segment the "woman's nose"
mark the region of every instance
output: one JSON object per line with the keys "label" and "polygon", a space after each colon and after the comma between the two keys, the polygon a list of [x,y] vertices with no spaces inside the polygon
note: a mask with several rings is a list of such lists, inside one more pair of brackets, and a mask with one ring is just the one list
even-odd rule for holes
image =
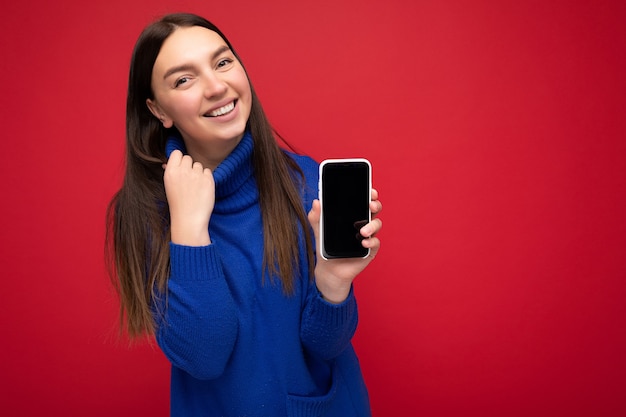
{"label": "woman's nose", "polygon": [[205,78],[205,84],[204,93],[206,98],[218,97],[222,95],[227,91],[228,87],[224,80],[221,79],[217,74],[213,73],[209,73]]}

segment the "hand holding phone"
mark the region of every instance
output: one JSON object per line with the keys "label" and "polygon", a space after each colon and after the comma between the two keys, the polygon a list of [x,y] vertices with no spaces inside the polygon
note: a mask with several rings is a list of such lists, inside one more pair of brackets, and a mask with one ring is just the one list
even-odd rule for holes
{"label": "hand holding phone", "polygon": [[320,165],[319,199],[321,204],[320,231],[320,253],[324,259],[351,258],[366,258],[369,254],[369,249],[363,247],[361,242],[363,238],[359,232],[360,228],[371,221],[370,203],[371,199],[371,164],[367,159],[359,158],[349,159],[330,159],[322,161]]}

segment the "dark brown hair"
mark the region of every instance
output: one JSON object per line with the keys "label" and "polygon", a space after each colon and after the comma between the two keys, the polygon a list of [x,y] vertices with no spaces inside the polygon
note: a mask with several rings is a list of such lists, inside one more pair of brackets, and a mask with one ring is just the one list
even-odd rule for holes
{"label": "dark brown hair", "polygon": [[[203,18],[192,14],[170,14],[148,26],[140,35],[133,51],[130,68],[126,115],[126,169],[122,187],[113,197],[107,209],[107,232],[105,248],[109,273],[120,298],[120,319],[123,327],[131,337],[155,334],[154,306],[156,294],[164,294],[169,274],[169,212],[164,188],[162,163],[166,162],[165,141],[176,129],[166,129],[150,112],[145,99],[152,98],[151,77],[154,64],[164,41],[179,27],[202,26],[217,33],[228,45],[237,59],[241,61],[230,43],[217,27]],[[254,140],[253,163],[255,177],[259,190],[264,236],[263,270],[268,270],[270,277],[279,276],[285,295],[293,294],[299,258],[297,229],[304,230],[309,272],[311,277],[314,263],[311,231],[298,189],[304,184],[301,170],[276,142],[275,133],[264,113],[251,83],[252,105],[247,126]]]}

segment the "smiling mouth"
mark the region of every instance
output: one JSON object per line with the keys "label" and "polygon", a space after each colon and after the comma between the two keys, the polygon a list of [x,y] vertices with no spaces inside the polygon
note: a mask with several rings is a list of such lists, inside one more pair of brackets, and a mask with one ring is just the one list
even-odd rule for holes
{"label": "smiling mouth", "polygon": [[235,99],[234,101],[224,106],[205,114],[205,117],[217,117],[225,115],[233,111],[235,107],[236,101]]}

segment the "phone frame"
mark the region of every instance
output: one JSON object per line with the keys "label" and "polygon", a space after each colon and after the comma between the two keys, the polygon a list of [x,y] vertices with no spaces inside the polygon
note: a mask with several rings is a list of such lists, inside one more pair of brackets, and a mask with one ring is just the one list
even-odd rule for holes
{"label": "phone frame", "polygon": [[367,218],[367,222],[371,222],[372,215],[370,207],[372,187],[372,166],[369,160],[362,158],[334,158],[323,160],[319,166],[319,173],[318,194],[321,208],[319,230],[319,242],[318,246],[319,252],[323,259],[327,260],[334,259],[361,258],[365,258],[369,256],[370,250],[369,248],[363,248],[367,252],[362,256],[341,256],[329,255],[326,251],[324,243],[324,205],[323,184],[324,178],[323,174],[325,166],[333,164],[358,163],[365,163],[368,167],[367,190],[368,188],[367,205]]}

